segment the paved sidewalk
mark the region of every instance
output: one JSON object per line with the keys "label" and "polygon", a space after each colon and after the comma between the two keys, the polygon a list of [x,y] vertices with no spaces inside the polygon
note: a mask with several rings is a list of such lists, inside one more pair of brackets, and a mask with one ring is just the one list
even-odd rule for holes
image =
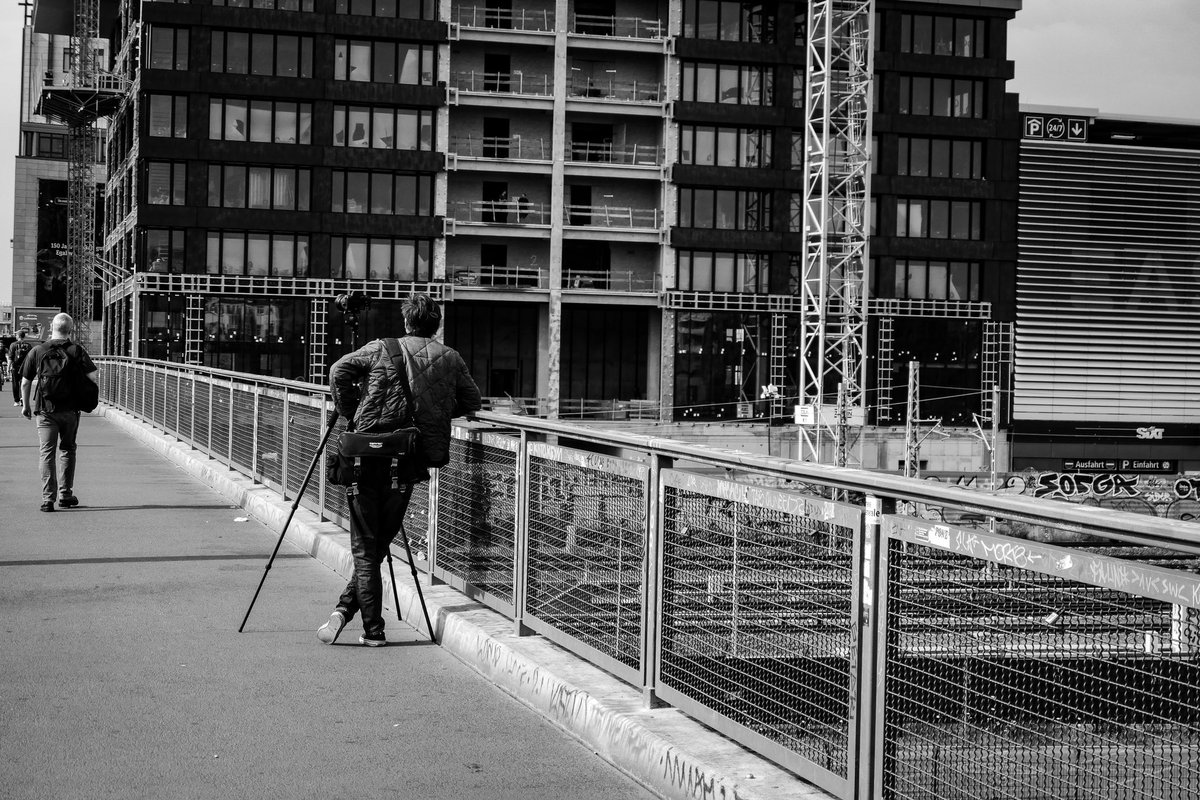
{"label": "paved sidewalk", "polygon": [[[0,607],[5,611],[0,656],[5,688],[0,706],[0,794],[7,798],[522,798],[826,798],[825,794],[669,708],[644,710],[637,691],[539,637],[514,637],[508,621],[445,586],[423,586],[442,647],[395,618],[388,592],[389,648],[360,648],[356,619],[333,647],[319,645],[314,637],[349,575],[348,534],[302,510],[296,516],[245,629],[236,633],[291,504],[119,411],[85,415],[80,434],[77,509],[40,513],[35,431],[9,403],[0,407],[0,451],[6,475],[0,486]],[[423,625],[402,548],[395,562],[402,617]]]}

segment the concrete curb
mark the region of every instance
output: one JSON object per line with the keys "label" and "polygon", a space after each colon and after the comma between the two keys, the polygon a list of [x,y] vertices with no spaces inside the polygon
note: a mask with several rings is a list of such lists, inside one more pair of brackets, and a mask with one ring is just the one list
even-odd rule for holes
{"label": "concrete curb", "polygon": [[[515,698],[594,750],[597,754],[656,793],[673,800],[832,800],[833,796],[729,740],[673,708],[646,709],[639,691],[540,636],[515,636],[512,621],[445,585],[422,586],[425,599],[440,645]],[[118,410],[104,407],[97,412],[131,436],[230,500],[278,534],[292,506],[277,493],[234,472],[183,443]],[[347,532],[299,507],[284,538],[347,579],[354,569]],[[408,565],[402,555],[395,559],[402,618],[423,629],[419,599],[411,583]],[[386,605],[391,605],[391,584],[385,570]]]}

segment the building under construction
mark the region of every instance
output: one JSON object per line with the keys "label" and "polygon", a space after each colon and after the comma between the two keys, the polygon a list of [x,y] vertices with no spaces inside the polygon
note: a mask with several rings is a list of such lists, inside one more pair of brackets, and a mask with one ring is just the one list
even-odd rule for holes
{"label": "building under construction", "polygon": [[[1006,411],[1010,373],[1017,250],[1018,106],[1005,87],[1014,67],[1005,57],[1006,27],[1020,0],[833,0],[769,3],[717,0],[435,3],[428,0],[215,0],[201,3],[99,2],[95,75],[106,75],[89,113],[105,131],[94,266],[76,254],[78,284],[96,290],[97,350],[324,383],[329,363],[355,342],[397,330],[399,302],[415,288],[446,300],[445,339],[464,354],[486,397],[531,413],[678,424],[722,422],[748,429],[808,415],[802,436],[775,437],[774,450],[813,459],[892,469],[907,456],[897,437],[909,417],[966,428]],[[41,0],[28,35],[19,209],[65,175],[81,127],[54,128],[45,82],[80,88],[81,73],[62,53],[76,51],[78,3]],[[16,274],[27,277],[42,243],[18,232]],[[348,318],[335,297],[362,292],[370,304]],[[921,363],[920,408],[909,403],[909,363]],[[952,467],[979,466],[979,449],[968,443]],[[50,302],[82,309],[67,287]],[[43,136],[59,136],[62,150],[43,150]],[[35,301],[22,282],[14,304]]]}

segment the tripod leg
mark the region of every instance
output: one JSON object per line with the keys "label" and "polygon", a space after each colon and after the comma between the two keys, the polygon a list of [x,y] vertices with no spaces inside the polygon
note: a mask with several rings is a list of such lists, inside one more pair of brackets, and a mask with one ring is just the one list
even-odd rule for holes
{"label": "tripod leg", "polygon": [[301,485],[267,564],[251,602],[237,631],[242,632],[273,563],[284,539],[287,530],[312,477],[321,454],[334,428],[338,415],[335,411],[330,414],[326,430],[314,456],[313,460]]}
{"label": "tripod leg", "polygon": [[406,531],[401,520],[400,531],[411,572],[431,641],[436,644],[438,643],[430,619],[412,554]]}
{"label": "tripod leg", "polygon": [[386,559],[392,584],[394,601],[398,620],[404,622],[400,612],[400,605],[398,597],[398,592],[390,547],[390,542],[386,548]]}

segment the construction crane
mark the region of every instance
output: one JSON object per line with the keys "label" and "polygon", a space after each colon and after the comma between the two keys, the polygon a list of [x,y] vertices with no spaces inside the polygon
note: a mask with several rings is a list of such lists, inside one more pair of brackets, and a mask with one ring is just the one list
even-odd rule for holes
{"label": "construction crane", "polygon": [[805,171],[803,209],[804,251],[801,292],[799,390],[800,460],[838,464],[861,463],[861,452],[852,452],[864,421],[865,401],[871,131],[873,54],[874,0],[808,0],[805,120]]}
{"label": "construction crane", "polygon": [[125,81],[102,69],[98,59],[102,43],[99,37],[100,17],[100,0],[75,0],[73,9],[69,77],[66,85],[56,85],[50,80],[44,85],[36,112],[51,121],[68,126],[68,236],[66,290],[66,310],[74,319],[76,327],[75,339],[90,344],[90,325],[93,314],[93,295],[97,273],[96,220],[96,183],[93,172],[98,161],[96,123],[99,118],[110,116],[117,110],[126,90]]}

